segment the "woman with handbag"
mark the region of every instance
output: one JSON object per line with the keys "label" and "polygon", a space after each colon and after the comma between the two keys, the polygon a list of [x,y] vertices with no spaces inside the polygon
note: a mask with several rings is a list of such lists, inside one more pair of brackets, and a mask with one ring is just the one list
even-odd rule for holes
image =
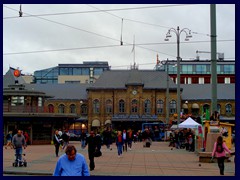
{"label": "woman with handbag", "polygon": [[218,140],[214,143],[214,147],[212,153],[212,158],[213,160],[214,156],[217,158],[218,166],[220,170],[220,175],[224,175],[224,161],[226,157],[226,153],[225,151],[227,151],[230,155],[231,153],[231,152],[226,145],[227,144],[223,141],[223,137],[221,136],[220,136],[216,139]]}

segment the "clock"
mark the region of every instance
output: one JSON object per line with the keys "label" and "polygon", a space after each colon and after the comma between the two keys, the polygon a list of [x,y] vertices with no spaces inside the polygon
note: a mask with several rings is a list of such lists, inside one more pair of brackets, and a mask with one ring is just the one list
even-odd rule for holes
{"label": "clock", "polygon": [[133,95],[136,95],[137,93],[136,89],[135,91],[134,89],[132,92]]}

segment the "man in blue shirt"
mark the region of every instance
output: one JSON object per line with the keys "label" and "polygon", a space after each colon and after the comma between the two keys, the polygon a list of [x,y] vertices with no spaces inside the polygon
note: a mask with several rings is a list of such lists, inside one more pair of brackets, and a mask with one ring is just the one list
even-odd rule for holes
{"label": "man in blue shirt", "polygon": [[58,160],[54,171],[53,176],[90,176],[90,175],[86,161],[85,157],[82,154],[78,153],[77,152],[76,148],[72,145],[68,145],[65,151],[65,155],[64,153]]}

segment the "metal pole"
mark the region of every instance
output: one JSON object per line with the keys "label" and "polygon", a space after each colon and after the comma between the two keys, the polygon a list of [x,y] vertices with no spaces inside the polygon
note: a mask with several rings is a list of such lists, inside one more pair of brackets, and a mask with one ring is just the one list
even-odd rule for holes
{"label": "metal pole", "polygon": [[179,43],[180,45],[180,40],[179,25],[177,28],[177,34],[176,32],[177,40],[177,127],[179,126],[180,122],[180,57],[179,52],[180,54],[180,50]]}
{"label": "metal pole", "polygon": [[166,123],[169,124],[169,71],[168,62],[168,58],[166,62],[167,70],[167,93],[166,98],[167,96],[166,101]]}
{"label": "metal pole", "polygon": [[211,114],[217,111],[217,70],[216,69],[217,65],[216,58],[217,50],[216,52],[217,47],[216,42],[216,6],[215,4],[211,4],[210,6],[211,26],[211,72],[212,76],[211,77],[212,84],[211,89],[212,94],[211,105]]}

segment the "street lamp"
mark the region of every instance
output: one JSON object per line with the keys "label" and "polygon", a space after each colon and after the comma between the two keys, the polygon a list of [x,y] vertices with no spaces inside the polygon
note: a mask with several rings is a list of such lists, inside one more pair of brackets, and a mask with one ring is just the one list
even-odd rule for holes
{"label": "street lamp", "polygon": [[180,30],[180,29],[178,25],[177,29],[174,28],[170,28],[167,33],[166,36],[165,41],[169,41],[169,37],[170,38],[172,37],[171,32],[175,33],[177,38],[177,115],[178,113],[177,120],[177,125],[179,125],[180,121],[180,54],[179,56],[180,52],[179,50],[180,48],[179,49],[180,41],[180,36],[183,31],[186,35],[185,41],[188,41],[190,37],[191,39],[192,37],[191,32],[192,31],[187,28],[184,28]]}

